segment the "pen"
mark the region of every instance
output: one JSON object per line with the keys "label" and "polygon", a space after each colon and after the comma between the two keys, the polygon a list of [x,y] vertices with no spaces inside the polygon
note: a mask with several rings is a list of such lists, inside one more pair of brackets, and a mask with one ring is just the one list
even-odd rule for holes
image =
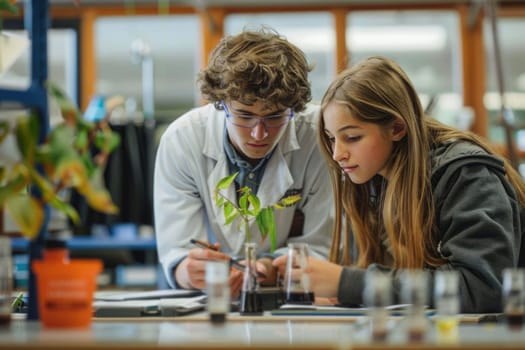
{"label": "pen", "polygon": [[[210,243],[194,239],[190,239],[190,242],[195,245],[202,248],[217,251],[217,249],[212,245]],[[241,271],[245,271],[245,265],[242,264],[237,260],[229,256],[229,261],[230,265],[235,267],[236,268]],[[268,277],[265,274],[259,271],[256,271],[258,277],[264,278]]]}
{"label": "pen", "polygon": [[190,239],[190,242],[195,245],[202,248],[206,249],[210,249],[216,251],[218,250],[214,247],[214,246],[207,242],[202,241],[194,239]]}

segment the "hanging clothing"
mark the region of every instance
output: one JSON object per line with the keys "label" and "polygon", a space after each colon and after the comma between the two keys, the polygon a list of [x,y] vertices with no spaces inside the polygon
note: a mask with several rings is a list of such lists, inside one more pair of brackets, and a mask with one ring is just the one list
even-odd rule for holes
{"label": "hanging clothing", "polygon": [[119,213],[115,215],[108,215],[97,212],[89,207],[84,199],[76,192],[71,193],[71,203],[79,212],[81,224],[72,228],[76,234],[90,234],[93,224],[103,224],[109,227],[114,224],[122,222],[153,226],[153,174],[154,158],[156,146],[155,141],[155,120],[147,119],[141,123],[130,122],[122,124],[110,124],[112,130],[120,136],[121,141],[119,146],[110,156],[104,174],[104,181],[112,199],[119,209]]}

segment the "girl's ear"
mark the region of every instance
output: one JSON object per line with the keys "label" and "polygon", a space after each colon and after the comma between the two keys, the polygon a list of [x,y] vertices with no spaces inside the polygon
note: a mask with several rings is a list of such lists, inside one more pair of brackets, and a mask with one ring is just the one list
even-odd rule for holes
{"label": "girl's ear", "polygon": [[407,130],[406,125],[404,121],[400,119],[396,119],[393,124],[392,129],[392,140],[394,141],[398,141],[402,139],[406,134]]}

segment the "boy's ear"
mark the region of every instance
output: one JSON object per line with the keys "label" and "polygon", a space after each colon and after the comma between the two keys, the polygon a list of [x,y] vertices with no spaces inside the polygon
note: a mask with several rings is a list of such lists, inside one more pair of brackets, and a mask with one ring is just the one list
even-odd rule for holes
{"label": "boy's ear", "polygon": [[407,130],[406,125],[404,121],[400,119],[396,119],[393,124],[392,129],[392,140],[394,141],[398,141],[402,139],[406,134]]}

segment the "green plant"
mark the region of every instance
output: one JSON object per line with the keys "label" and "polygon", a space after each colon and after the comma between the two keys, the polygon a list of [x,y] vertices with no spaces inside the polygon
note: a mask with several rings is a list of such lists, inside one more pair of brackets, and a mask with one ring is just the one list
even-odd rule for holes
{"label": "green plant", "polygon": [[[0,14],[3,12],[6,12],[13,15],[17,15],[18,13],[18,8],[15,4],[16,0],[0,0]],[[0,30],[1,32],[3,27],[2,24],[2,19],[0,15],[0,17]]]}
{"label": "green plant", "polygon": [[217,183],[215,190],[214,197],[216,205],[223,210],[226,225],[230,224],[239,216],[241,220],[240,225],[243,226],[246,236],[246,241],[251,241],[250,222],[250,218],[255,219],[263,240],[264,241],[269,235],[272,252],[276,249],[276,229],[275,224],[274,209],[280,209],[294,204],[301,198],[298,194],[282,198],[279,202],[267,207],[261,207],[259,198],[251,192],[250,188],[246,187],[239,189],[240,193],[237,206],[234,200],[227,198],[221,191],[230,187],[239,173],[237,172],[233,174],[223,178]]}
{"label": "green plant", "polygon": [[45,206],[48,205],[65,214],[76,224],[80,221],[78,213],[61,195],[65,189],[74,189],[86,198],[87,203],[94,209],[107,214],[113,214],[118,212],[103,182],[103,172],[110,153],[119,145],[120,139],[110,128],[107,119],[94,123],[86,121],[73,103],[59,87],[47,83],[48,94],[59,104],[63,120],[51,129],[43,143],[38,142],[41,125],[38,117],[34,112],[17,118],[14,123],[8,120],[0,120],[0,146],[14,136],[17,150],[19,154],[10,161],[0,164],[0,207],[5,209],[23,235],[29,238],[35,237],[42,227],[45,217]]}

